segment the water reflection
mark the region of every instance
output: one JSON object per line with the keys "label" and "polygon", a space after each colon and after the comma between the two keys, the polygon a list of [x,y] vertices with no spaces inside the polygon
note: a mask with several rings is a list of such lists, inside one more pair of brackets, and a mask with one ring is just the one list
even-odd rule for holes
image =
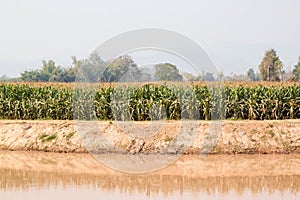
{"label": "water reflection", "polygon": [[174,192],[178,192],[181,194],[186,190],[197,193],[198,192],[204,192],[208,194],[219,192],[221,194],[230,192],[232,190],[239,194],[249,190],[253,193],[259,193],[263,191],[267,191],[271,193],[277,190],[282,193],[287,191],[295,195],[300,189],[300,175],[287,175],[251,177],[246,176],[242,177],[216,177],[202,178],[165,175],[130,175],[116,176],[106,175],[94,176],[90,174],[69,174],[54,172],[46,172],[28,171],[5,169],[0,169],[1,179],[1,183],[0,184],[1,190],[27,190],[33,187],[37,187],[37,188],[62,186],[64,188],[71,186],[81,187],[88,186],[94,188],[111,191],[117,190],[125,193],[137,191],[141,193],[146,193],[146,195],[162,193],[166,196],[173,194]]}
{"label": "water reflection", "polygon": [[159,171],[148,174],[128,174],[112,170],[98,163],[94,158],[89,155],[83,154],[67,154],[11,152],[0,152],[0,193],[12,191],[30,191],[36,188],[63,188],[67,190],[69,188],[89,188],[95,190],[133,194],[137,193],[150,197],[156,196],[161,194],[165,197],[170,197],[177,194],[182,195],[187,192],[193,194],[205,193],[207,195],[224,194],[230,194],[233,190],[239,197],[250,191],[253,194],[267,193],[271,194],[278,192],[281,194],[288,193],[295,196],[299,195],[300,189],[300,155],[263,155],[259,156],[255,155],[233,156],[211,156],[200,158],[197,156],[183,156],[173,165]]}

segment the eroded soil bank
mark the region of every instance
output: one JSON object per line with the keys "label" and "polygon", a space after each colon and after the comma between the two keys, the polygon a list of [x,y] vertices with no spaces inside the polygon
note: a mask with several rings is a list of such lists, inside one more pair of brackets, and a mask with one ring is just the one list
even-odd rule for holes
{"label": "eroded soil bank", "polygon": [[239,153],[300,153],[300,120],[266,121],[226,121],[222,122],[192,121],[147,122],[135,122],[121,123],[105,121],[99,122],[50,121],[34,121],[0,120],[0,149],[7,150],[41,151],[60,152],[71,152],[84,153],[90,151],[99,153],[114,152],[129,153],[133,154],[140,153],[183,153],[187,154],[200,153],[220,154]]}

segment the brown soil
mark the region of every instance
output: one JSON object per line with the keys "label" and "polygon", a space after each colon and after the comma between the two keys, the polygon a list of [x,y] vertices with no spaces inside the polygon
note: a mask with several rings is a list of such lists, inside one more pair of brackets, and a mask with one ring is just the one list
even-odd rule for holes
{"label": "brown soil", "polygon": [[180,153],[191,154],[195,153],[224,154],[259,153],[300,153],[300,120],[266,121],[226,121],[222,122],[194,121],[145,122],[135,122],[121,123],[105,121],[101,122],[83,122],[65,121],[30,121],[8,120],[0,120],[0,149],[7,150],[41,151],[60,152],[72,152],[85,153],[89,151],[100,153],[115,152],[135,154],[140,153],[168,153],[173,154]]}

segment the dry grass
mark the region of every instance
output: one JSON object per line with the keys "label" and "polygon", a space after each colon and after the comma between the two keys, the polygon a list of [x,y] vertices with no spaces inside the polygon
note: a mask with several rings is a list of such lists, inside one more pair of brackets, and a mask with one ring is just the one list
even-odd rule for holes
{"label": "dry grass", "polygon": [[[90,85],[95,85],[95,87],[100,88],[129,85],[132,86],[136,86],[148,84],[151,85],[165,85],[163,84],[172,85],[183,86],[187,85],[196,86],[206,86],[213,85],[217,83],[221,86],[238,87],[238,86],[249,87],[261,86],[270,87],[276,87],[287,86],[300,85],[300,82],[272,82],[258,81],[254,82],[252,81],[230,82],[229,81],[225,82],[203,82],[196,81],[192,82],[145,82],[123,83],[119,82],[107,83],[93,83]],[[34,87],[49,87],[49,86],[57,88],[72,88],[76,85],[81,85],[82,83],[68,83],[46,82],[1,82],[0,80],[0,84],[9,85],[26,85]]]}

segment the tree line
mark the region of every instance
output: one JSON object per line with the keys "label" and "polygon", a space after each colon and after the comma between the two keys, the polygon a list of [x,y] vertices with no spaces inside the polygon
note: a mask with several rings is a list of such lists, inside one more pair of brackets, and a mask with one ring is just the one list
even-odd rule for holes
{"label": "tree line", "polygon": [[183,77],[178,69],[175,65],[168,63],[155,64],[155,74],[148,73],[147,69],[139,68],[130,56],[127,55],[116,58],[105,63],[98,54],[94,52],[86,59],[77,59],[76,57],[72,57],[73,67],[64,68],[58,65],[57,66],[53,60],[43,61],[41,69],[33,70],[26,71],[22,73],[18,80],[22,81],[31,82],[72,82],[76,81],[97,82],[134,82],[159,81],[163,80],[176,81],[183,81]]}
{"label": "tree line", "polygon": [[96,52],[92,53],[87,59],[77,59],[76,57],[72,57],[72,67],[65,68],[58,65],[52,60],[44,61],[42,63],[42,68],[35,70],[26,70],[17,78],[10,78],[4,75],[0,77],[0,81],[15,81],[38,82],[72,82],[76,81],[99,82],[138,82],[161,81],[214,81],[217,79],[221,79],[227,81],[244,81],[248,80],[253,81],[300,81],[300,57],[299,55],[298,62],[290,73],[283,70],[283,64],[274,48],[266,51],[264,56],[259,66],[258,65],[259,72],[255,72],[253,68],[249,69],[246,74],[237,75],[232,73],[230,76],[226,76],[221,72],[216,75],[210,72],[202,71],[199,75],[195,76],[194,74],[186,72],[180,72],[176,65],[169,63],[159,63],[154,66],[154,71],[146,67],[138,67],[131,57],[127,55],[105,62],[101,58]]}

